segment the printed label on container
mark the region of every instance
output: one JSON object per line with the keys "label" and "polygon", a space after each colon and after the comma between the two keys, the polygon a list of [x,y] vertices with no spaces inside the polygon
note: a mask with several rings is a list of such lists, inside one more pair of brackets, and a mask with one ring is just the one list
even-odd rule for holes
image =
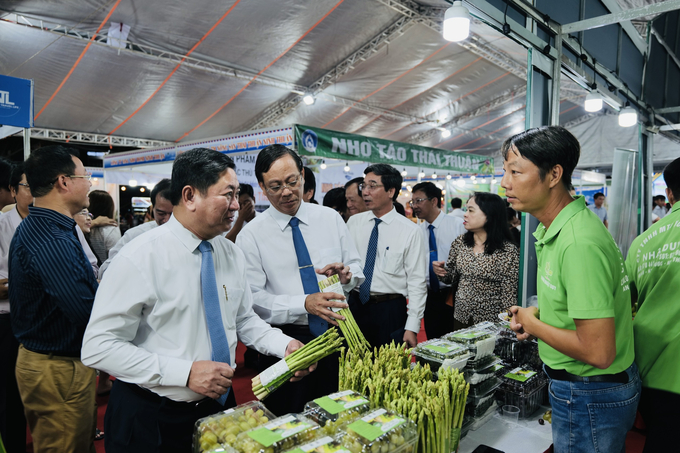
{"label": "printed label on container", "polygon": [[364,417],[360,420],[354,422],[348,426],[348,429],[352,429],[357,434],[371,442],[393,429],[406,422],[404,419],[392,414],[387,414],[386,409],[379,409]]}
{"label": "printed label on container", "polygon": [[271,383],[281,376],[290,371],[285,359],[281,359],[281,360],[260,373],[260,377],[261,383],[263,387],[267,387]]}
{"label": "printed label on container", "polygon": [[[344,294],[344,290],[340,282],[337,273],[319,282],[318,283],[321,292],[325,293],[329,292],[333,292],[339,294]],[[342,308],[332,307],[328,307],[335,312],[339,312]],[[332,300],[339,302],[345,302],[340,300]]]}
{"label": "printed label on container", "polygon": [[248,436],[265,447],[268,447],[279,441],[303,431],[314,426],[304,421],[298,420],[295,416],[291,415],[273,421],[265,425],[261,428],[248,432]]}
{"label": "printed label on container", "polygon": [[461,349],[461,346],[457,345],[454,345],[444,341],[439,340],[423,346],[427,349],[444,354]]}
{"label": "printed label on container", "polygon": [[223,414],[227,415],[233,413],[235,410],[235,408],[231,408],[229,409],[228,409],[224,411],[223,410]]}
{"label": "printed label on container", "polygon": [[530,370],[526,370],[520,367],[514,369],[508,373],[504,375],[504,377],[522,382],[526,381],[538,373]]}
{"label": "printed label on container", "polygon": [[296,448],[289,453],[308,453],[312,452],[321,453],[352,453],[342,446],[338,445],[332,445],[335,441],[330,437],[326,436],[318,440],[304,445]]}
{"label": "printed label on container", "polygon": [[467,339],[473,339],[486,335],[486,334],[478,332],[471,332],[467,333],[462,333],[454,334],[453,336],[454,338]]}
{"label": "printed label on container", "polygon": [[362,396],[350,390],[341,392],[322,397],[314,400],[314,402],[327,412],[333,415],[335,415],[343,411],[368,403],[368,400]]}
{"label": "printed label on container", "polygon": [[492,372],[495,372],[499,370],[504,367],[504,365],[500,363],[493,365],[491,369]]}

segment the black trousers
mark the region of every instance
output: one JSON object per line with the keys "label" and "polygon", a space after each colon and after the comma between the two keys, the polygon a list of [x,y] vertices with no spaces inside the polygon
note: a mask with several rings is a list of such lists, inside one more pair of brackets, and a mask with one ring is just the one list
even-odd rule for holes
{"label": "black trousers", "polygon": [[135,385],[116,380],[113,384],[104,421],[105,447],[106,453],[185,453],[191,451],[194,427],[195,422],[199,419],[236,406],[236,400],[232,389],[224,406],[213,400],[207,399],[198,403],[183,403],[174,401],[143,389]]}
{"label": "black trousers", "polygon": [[643,453],[665,452],[678,451],[678,442],[675,431],[680,424],[680,394],[644,387],[642,387],[641,399],[638,407],[647,428],[647,435]]}
{"label": "black trousers", "polygon": [[394,340],[397,344],[403,343],[403,338],[407,316],[407,307],[406,298],[402,296],[382,302],[374,303],[370,301],[365,304],[362,304],[356,291],[350,292],[349,305],[353,315],[358,325],[365,337],[372,347],[378,347],[389,344]]}
{"label": "black trousers", "polygon": [[[266,407],[277,416],[302,412],[306,403],[315,399],[338,391],[339,369],[339,354],[337,353],[320,360],[316,370],[298,382],[288,382],[267,397],[263,402]],[[281,329],[283,333],[306,344],[314,338],[306,325],[281,325],[276,327]],[[258,372],[261,372],[281,359],[260,354],[258,364]]]}
{"label": "black trousers", "polygon": [[0,422],[0,433],[7,453],[24,453],[26,449],[26,421],[24,413],[24,409],[18,389],[15,372],[19,344],[12,332],[9,314],[1,314],[0,319]]}
{"label": "black trousers", "polygon": [[437,291],[428,290],[428,295],[426,301],[426,306],[424,314],[424,321],[426,334],[428,339],[440,338],[454,330],[453,321],[454,307],[445,304],[451,290],[450,286]]}

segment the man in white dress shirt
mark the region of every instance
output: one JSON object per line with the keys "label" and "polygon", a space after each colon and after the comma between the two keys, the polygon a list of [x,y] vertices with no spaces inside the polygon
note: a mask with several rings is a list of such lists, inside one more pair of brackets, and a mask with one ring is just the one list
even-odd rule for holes
{"label": "man in white dress shirt", "polygon": [[[303,202],[303,166],[300,157],[293,151],[281,145],[272,145],[262,150],[258,155],[255,167],[255,173],[262,191],[266,194],[272,206],[251,221],[239,234],[235,243],[244,251],[247,263],[247,278],[253,293],[254,309],[263,319],[292,337],[306,342],[343,317],[329,309],[346,307],[344,294],[318,292],[318,281],[338,273],[344,292],[348,292],[363,280],[359,255],[341,216],[331,208]],[[338,390],[338,357],[331,356],[320,361],[316,373],[302,383],[290,385],[267,398],[267,407],[278,415],[302,410],[305,402]],[[306,249],[310,263],[301,263],[301,246]],[[261,356],[261,367],[267,366],[269,361]],[[296,242],[295,234],[301,235],[302,241]]]}
{"label": "man in white dress shirt", "polygon": [[428,280],[427,278],[428,292],[424,316],[425,328],[428,339],[439,338],[453,330],[453,317],[454,309],[453,304],[447,305],[452,287],[439,281],[432,268],[432,262],[436,261],[447,260],[452,242],[460,235],[466,232],[463,219],[456,216],[446,215],[441,211],[441,190],[429,181],[414,185],[412,192],[412,198],[410,202],[415,215],[424,221],[420,226],[425,239],[429,245]]}
{"label": "man in white dress shirt", "polygon": [[[374,164],[365,169],[364,182],[360,188],[365,203],[370,211],[351,216],[347,225],[362,257],[365,280],[359,289],[351,293],[349,303],[356,321],[369,342],[374,346],[403,341],[413,348],[417,343],[417,337],[423,316],[427,294],[426,278],[427,272],[427,245],[419,228],[415,223],[398,213],[393,205],[401,188],[402,178],[398,170],[386,164]],[[407,310],[407,296],[409,300]]]}
{"label": "man in white dress shirt", "polygon": [[86,365],[104,370],[117,377],[112,390],[105,419],[106,452],[186,452],[191,450],[193,427],[196,420],[236,404],[231,388],[237,339],[266,353],[281,357],[300,347],[301,343],[272,328],[252,311],[252,295],[246,279],[244,254],[222,235],[228,228],[238,207],[238,184],[233,161],[227,156],[216,151],[198,148],[182,153],[173,164],[171,198],[174,208],[172,218],[164,225],[138,237],[121,250],[110,266],[97,294],[83,342],[82,359]]}
{"label": "man in white dress shirt", "polygon": [[452,209],[453,210],[449,213],[447,215],[460,218],[462,220],[464,216],[464,212],[462,209],[462,200],[457,197],[453,197],[450,202]]}
{"label": "man in white dress shirt", "polygon": [[108,258],[101,266],[99,270],[99,279],[102,279],[106,270],[111,263],[112,259],[119,253],[123,246],[142,234],[167,222],[171,217],[173,210],[173,206],[169,199],[171,182],[169,178],[164,178],[155,185],[151,193],[152,209],[154,216],[154,220],[139,225],[127,230],[120,240],[109,250]]}

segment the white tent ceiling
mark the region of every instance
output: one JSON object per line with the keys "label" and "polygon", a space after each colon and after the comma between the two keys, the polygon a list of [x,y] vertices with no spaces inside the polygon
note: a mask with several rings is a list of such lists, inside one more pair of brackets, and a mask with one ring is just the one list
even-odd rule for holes
{"label": "white tent ceiling", "polygon": [[[471,38],[462,44],[444,42],[438,27],[448,3],[442,0],[279,0],[181,1],[174,0],[134,2],[127,0],[5,0],[0,3],[0,73],[35,80],[36,127],[144,138],[175,142],[225,135],[241,131],[297,123],[495,157],[502,140],[524,128],[526,51],[505,36],[480,23],[473,24]],[[564,82],[561,122],[589,130],[581,104],[586,93],[574,84]],[[101,25],[100,35],[105,37],[112,22],[130,26],[127,50],[108,46],[104,40],[85,47]],[[598,161],[603,143],[584,132],[584,156],[596,156],[581,163]],[[318,96],[313,106],[303,105],[300,94],[309,88]],[[452,127],[452,136],[444,140],[435,128],[445,123]],[[609,124],[601,114],[587,121]],[[617,136],[618,125],[613,127],[610,136]],[[632,2],[621,0],[624,9]],[[677,143],[667,142],[677,152]]]}

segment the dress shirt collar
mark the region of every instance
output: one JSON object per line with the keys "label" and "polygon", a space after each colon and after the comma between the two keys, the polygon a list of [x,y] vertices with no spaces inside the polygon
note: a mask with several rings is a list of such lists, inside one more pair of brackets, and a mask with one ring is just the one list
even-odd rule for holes
{"label": "dress shirt collar", "polygon": [[51,209],[32,206],[29,206],[29,212],[30,216],[37,218],[44,218],[54,222],[60,227],[64,229],[69,231],[73,230],[76,224],[74,219],[56,211]]}
{"label": "dress shirt collar", "polygon": [[[173,216],[163,225],[168,227],[179,240],[192,254],[198,247],[203,240],[201,239],[183,225]],[[214,251],[213,241],[216,239],[212,238],[207,240],[211,245]]]}
{"label": "dress shirt collar", "polygon": [[[399,214],[393,206],[391,211],[381,217],[380,218],[381,221],[387,224],[390,224]],[[368,221],[373,224],[372,219],[376,218],[375,214],[371,211],[370,210],[367,212],[371,213],[367,216]]]}
{"label": "dress shirt collar", "polygon": [[[440,228],[441,224],[444,220],[445,216],[444,212],[440,210],[439,214],[432,223],[431,225],[433,225],[436,229]],[[428,227],[430,225],[426,220],[425,223]]]}
{"label": "dress shirt collar", "polygon": [[7,215],[10,222],[14,230],[16,230],[23,219],[19,213],[17,208],[15,206],[15,208],[6,213],[5,215]]}
{"label": "dress shirt collar", "polygon": [[[277,210],[272,206],[267,210],[279,226],[282,232],[289,224],[290,220],[293,216],[286,214],[282,213]],[[307,204],[308,203],[302,202],[298,210],[295,215],[300,221],[302,223],[309,225],[309,212]]]}

